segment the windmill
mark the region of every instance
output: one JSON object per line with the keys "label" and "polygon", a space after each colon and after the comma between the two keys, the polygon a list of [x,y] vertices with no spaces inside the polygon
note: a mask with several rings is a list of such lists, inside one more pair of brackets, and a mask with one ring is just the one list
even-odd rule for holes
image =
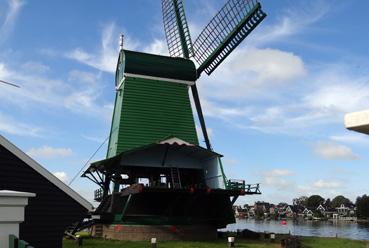
{"label": "windmill", "polygon": [[[185,14],[183,2],[180,0],[162,0],[162,6],[164,27],[170,56],[175,57],[193,58],[200,65],[197,69],[197,79],[204,70],[209,76],[224,60],[256,27],[267,15],[262,11],[260,3],[256,0],[229,0],[204,28],[193,44],[192,42]],[[207,148],[211,150],[211,145],[209,140],[200,102],[199,96],[196,84],[192,84],[191,88],[201,127]]]}
{"label": "windmill", "polygon": [[[235,221],[232,206],[240,195],[260,194],[259,185],[245,184],[245,180],[230,180],[225,176],[221,159],[222,155],[213,151],[207,133],[196,84],[197,80],[203,72],[210,75],[224,60],[252,31],[266,16],[257,0],[229,0],[202,31],[196,40],[192,42],[184,10],[183,2],[179,0],[162,0],[162,6],[164,25],[170,56],[163,56],[127,50],[123,49],[123,38],[121,43],[115,78],[116,97],[106,159],[92,163],[82,175],[98,185],[99,189],[95,191],[95,200],[101,202],[93,214],[95,220],[94,235],[108,238],[129,239],[125,233],[134,233],[134,239],[147,239],[147,235],[159,236],[163,239],[211,239],[216,237],[216,230]],[[199,145],[189,93],[190,89],[192,94],[205,140],[206,148]]]}

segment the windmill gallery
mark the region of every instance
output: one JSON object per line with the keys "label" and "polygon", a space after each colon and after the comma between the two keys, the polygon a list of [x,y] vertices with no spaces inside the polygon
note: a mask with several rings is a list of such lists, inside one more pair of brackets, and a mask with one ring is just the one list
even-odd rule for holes
{"label": "windmill gallery", "polygon": [[[200,102],[196,81],[204,72],[210,75],[243,40],[259,25],[266,16],[257,0],[229,0],[205,27],[194,42],[192,42],[182,0],[162,0],[164,28],[170,56],[162,56],[124,49],[124,42],[122,36],[115,77],[115,86],[116,94],[106,159],[94,162],[83,172],[81,176],[96,183],[95,200],[100,204],[89,216],[88,225],[92,226],[94,236],[115,239],[138,240],[146,240],[154,236],[162,240],[195,239],[214,239],[218,229],[235,222],[232,206],[239,196],[255,194],[260,194],[259,185],[246,184],[244,180],[236,180],[228,179],[223,170],[222,155],[214,151],[209,140]],[[200,146],[195,125],[194,111],[198,117],[206,147]],[[72,233],[86,226],[82,220]],[[192,109],[191,96],[194,104]]]}

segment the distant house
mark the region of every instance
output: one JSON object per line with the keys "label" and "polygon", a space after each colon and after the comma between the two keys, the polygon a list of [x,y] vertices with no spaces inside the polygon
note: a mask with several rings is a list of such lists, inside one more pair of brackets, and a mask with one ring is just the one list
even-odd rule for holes
{"label": "distant house", "polygon": [[250,217],[254,217],[255,215],[255,207],[253,206],[251,206],[248,211],[248,216]]}
{"label": "distant house", "polygon": [[278,209],[274,204],[270,204],[269,213],[271,215],[276,215],[278,213]]}
{"label": "distant house", "polygon": [[36,193],[36,197],[29,199],[29,203],[25,211],[25,218],[24,222],[20,224],[19,234],[21,239],[30,243],[33,247],[42,248],[61,248],[63,235],[65,229],[74,222],[79,221],[85,217],[92,208],[92,205],[86,200],[22,151],[2,136],[0,134],[0,190],[7,190]]}
{"label": "distant house", "polygon": [[285,209],[285,213],[286,217],[291,218],[293,218],[295,215],[295,211],[294,213],[293,207],[292,205],[288,205]]}
{"label": "distant house", "polygon": [[248,213],[248,208],[243,208],[240,206],[233,206],[233,208],[235,215],[236,218],[243,218],[247,217]]}
{"label": "distant house", "polygon": [[313,217],[313,211],[307,208],[305,208],[302,213],[303,213],[304,217],[311,218]]}
{"label": "distant house", "polygon": [[318,211],[323,215],[325,215],[326,209],[321,203],[316,209]]}
{"label": "distant house", "polygon": [[355,209],[354,205],[345,206],[345,204],[341,204],[339,208],[338,206],[336,209],[338,215],[341,216],[351,216],[355,215]]}
{"label": "distant house", "polygon": [[268,214],[270,210],[270,203],[264,202],[257,201],[259,202],[255,202],[254,207],[254,213],[256,214],[260,214],[262,213],[265,217],[265,214],[269,215]]}

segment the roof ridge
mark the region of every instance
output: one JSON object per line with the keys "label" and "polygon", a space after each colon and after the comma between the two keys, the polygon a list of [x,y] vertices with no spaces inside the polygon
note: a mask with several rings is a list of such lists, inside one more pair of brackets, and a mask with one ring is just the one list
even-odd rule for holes
{"label": "roof ridge", "polygon": [[79,203],[79,204],[89,210],[93,210],[93,205],[74,190],[59,179],[49,171],[20,149],[0,134],[0,144],[4,146],[8,150],[37,172],[57,187]]}

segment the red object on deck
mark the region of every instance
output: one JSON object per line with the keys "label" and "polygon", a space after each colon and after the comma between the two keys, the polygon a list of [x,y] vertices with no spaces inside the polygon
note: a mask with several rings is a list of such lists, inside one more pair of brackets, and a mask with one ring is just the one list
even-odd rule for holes
{"label": "red object on deck", "polygon": [[287,225],[287,221],[285,220],[281,220],[281,225]]}
{"label": "red object on deck", "polygon": [[195,188],[193,187],[190,188],[190,193],[194,193],[195,192]]}
{"label": "red object on deck", "polygon": [[211,193],[212,189],[211,188],[207,188],[207,192],[208,194]]}
{"label": "red object on deck", "polygon": [[177,232],[177,227],[175,226],[171,226],[169,229],[170,232],[175,233]]}
{"label": "red object on deck", "polygon": [[123,228],[122,225],[118,224],[116,225],[115,225],[114,229],[116,232],[120,232]]}

